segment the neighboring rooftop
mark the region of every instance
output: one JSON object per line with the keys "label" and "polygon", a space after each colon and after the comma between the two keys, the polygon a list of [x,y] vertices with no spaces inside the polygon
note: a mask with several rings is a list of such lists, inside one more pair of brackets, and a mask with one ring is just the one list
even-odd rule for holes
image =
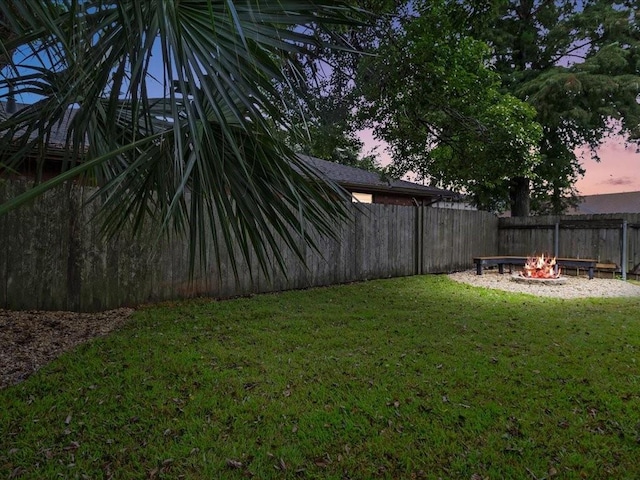
{"label": "neighboring rooftop", "polygon": [[[51,129],[50,135],[48,143],[50,147],[64,147],[67,141],[67,135],[69,128],[69,123],[75,113],[75,110],[69,109],[68,113],[55,125]],[[9,102],[0,102],[0,118],[6,118],[14,113],[30,106],[29,104],[15,102],[12,104]],[[36,137],[37,133],[35,132],[31,134],[30,138]]]}
{"label": "neighboring rooftop", "polygon": [[462,196],[455,192],[406,181],[382,178],[380,174],[358,168],[327,161],[304,155],[299,156],[326,177],[350,191],[376,192],[377,193],[411,195],[423,197],[433,197],[441,199],[458,199]]}
{"label": "neighboring rooftop", "polygon": [[[329,179],[337,183],[350,192],[360,192],[380,195],[402,196],[408,199],[417,197],[428,204],[439,201],[460,201],[463,197],[455,192],[447,190],[423,185],[409,181],[383,178],[380,174],[362,169],[344,165],[304,155],[299,157]],[[76,112],[71,108],[68,114],[56,125],[52,128],[48,144],[52,149],[49,153],[54,153],[57,148],[63,148],[66,142],[70,121]],[[19,102],[9,106],[4,102],[0,102],[0,117],[4,117],[30,106]]]}
{"label": "neighboring rooftop", "polygon": [[590,195],[581,196],[581,203],[574,209],[568,212],[570,214],[596,214],[619,213],[640,213],[640,191],[628,192],[606,194]]}

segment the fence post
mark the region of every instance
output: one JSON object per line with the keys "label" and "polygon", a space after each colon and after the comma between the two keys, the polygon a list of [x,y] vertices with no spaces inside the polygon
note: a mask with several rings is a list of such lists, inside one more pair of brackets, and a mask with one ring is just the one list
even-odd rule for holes
{"label": "fence post", "polygon": [[415,212],[416,210],[415,234],[416,238],[415,241],[415,275],[423,275],[423,253],[424,231],[424,207],[421,201],[419,204],[414,198],[414,201],[416,205]]}
{"label": "fence post", "polygon": [[625,281],[627,280],[627,239],[628,221],[625,219],[622,224],[621,252],[621,268],[622,280]]}

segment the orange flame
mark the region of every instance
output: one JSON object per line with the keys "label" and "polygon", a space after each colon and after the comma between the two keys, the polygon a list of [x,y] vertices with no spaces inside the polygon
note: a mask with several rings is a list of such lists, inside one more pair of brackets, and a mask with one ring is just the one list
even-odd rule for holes
{"label": "orange flame", "polygon": [[556,258],[546,257],[544,254],[538,257],[530,257],[528,258],[521,275],[527,278],[558,278],[560,275],[560,269],[556,267]]}

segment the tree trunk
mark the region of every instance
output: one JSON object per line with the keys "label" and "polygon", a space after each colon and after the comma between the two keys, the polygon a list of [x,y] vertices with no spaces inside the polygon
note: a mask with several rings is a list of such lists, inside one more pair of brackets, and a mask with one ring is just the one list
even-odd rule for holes
{"label": "tree trunk", "polygon": [[511,216],[515,217],[530,216],[530,181],[528,178],[520,177],[516,177],[510,180],[509,188],[510,204]]}

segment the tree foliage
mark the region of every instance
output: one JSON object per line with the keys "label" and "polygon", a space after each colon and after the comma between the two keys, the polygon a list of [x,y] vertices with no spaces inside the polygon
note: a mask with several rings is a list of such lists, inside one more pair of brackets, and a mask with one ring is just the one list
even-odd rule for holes
{"label": "tree foliage", "polygon": [[365,101],[359,113],[371,122],[377,136],[391,146],[396,174],[410,171],[430,180],[435,186],[467,191],[475,204],[481,207],[498,210],[508,205],[510,184],[513,178],[521,176],[530,178],[539,161],[537,150],[541,129],[534,120],[535,110],[513,96],[501,92],[500,77],[491,69],[491,51],[485,43],[462,33],[451,9],[445,2],[426,2],[415,7],[414,15],[404,19],[397,31],[380,42],[376,57],[364,61],[359,82]]}
{"label": "tree foliage", "polygon": [[559,213],[576,201],[575,183],[584,172],[575,151],[586,146],[597,159],[597,148],[610,135],[622,135],[637,144],[640,121],[639,103],[639,33],[636,14],[637,2],[514,0],[489,0],[475,1],[442,0],[384,4],[385,11],[394,13],[360,33],[364,46],[379,56],[340,63],[359,72],[350,105],[353,109],[362,94],[366,103],[359,111],[361,121],[375,127],[378,137],[391,145],[394,171],[399,175],[410,170],[442,187],[467,189],[478,205],[490,208],[510,208],[513,215],[527,215],[530,211]]}
{"label": "tree foliage", "polygon": [[584,173],[576,154],[577,147],[588,146],[596,157],[596,149],[608,135],[619,134],[636,143],[640,137],[640,106],[637,100],[640,89],[640,33],[637,22],[637,2],[610,2],[602,0],[533,1],[493,1],[479,2],[480,8],[470,8],[471,2],[462,2],[461,6],[471,35],[490,44],[495,54],[495,69],[501,76],[505,90],[533,106],[537,112],[536,120],[543,126],[543,138],[540,144],[542,160],[535,169],[536,179],[532,187],[533,206],[537,211],[561,212],[576,193],[574,183]]}
{"label": "tree foliage", "polygon": [[[303,128],[289,129],[283,132],[286,143],[297,153],[308,155],[330,161],[371,171],[381,172],[382,168],[373,153],[363,154],[364,142],[358,137],[355,125],[353,121],[353,113],[349,108],[349,101],[347,97],[352,93],[341,94],[328,86],[324,91],[317,87],[307,89],[301,101],[304,106],[304,111],[299,109],[288,112],[292,124],[298,123]],[[333,75],[329,75],[321,81],[327,85],[332,81]]]}
{"label": "tree foliage", "polygon": [[386,0],[367,0],[358,2],[350,1],[357,10],[360,23],[356,25],[337,25],[320,33],[326,44],[330,42],[332,35],[338,34],[344,37],[352,49],[334,49],[321,46],[313,50],[312,55],[301,55],[297,57],[304,80],[304,91],[297,98],[297,108],[287,111],[291,123],[303,125],[302,131],[287,131],[286,140],[296,151],[339,163],[373,171],[383,171],[374,152],[363,152],[364,143],[357,136],[363,125],[358,121],[357,110],[359,92],[356,82],[356,74],[364,52],[372,53],[378,44],[380,38],[387,34],[395,18],[392,14],[401,2]]}
{"label": "tree foliage", "polygon": [[247,259],[253,248],[264,271],[270,272],[269,253],[280,261],[280,239],[300,254],[298,236],[312,243],[306,221],[323,233],[331,234],[335,218],[344,218],[345,209],[337,199],[346,198],[339,187],[321,182],[282,140],[281,131],[295,128],[283,112],[293,107],[284,103],[301,95],[306,84],[296,58],[324,48],[349,48],[334,30],[326,35],[328,25],[353,25],[351,10],[332,2],[290,1],[228,1],[194,0],[171,1],[45,0],[29,2],[15,1],[0,2],[0,28],[3,62],[7,63],[0,77],[0,100],[8,99],[10,85],[18,99],[28,96],[35,102],[0,119],[0,170],[19,172],[27,158],[36,158],[41,166],[51,139],[59,125],[68,121],[68,134],[60,148],[65,158],[59,175],[0,207],[1,213],[66,180],[84,175],[84,181],[95,182],[100,188],[106,231],[114,234],[129,223],[138,228],[149,217],[166,231],[174,231],[190,238],[192,262],[198,253],[203,256],[239,245],[239,253]]}

